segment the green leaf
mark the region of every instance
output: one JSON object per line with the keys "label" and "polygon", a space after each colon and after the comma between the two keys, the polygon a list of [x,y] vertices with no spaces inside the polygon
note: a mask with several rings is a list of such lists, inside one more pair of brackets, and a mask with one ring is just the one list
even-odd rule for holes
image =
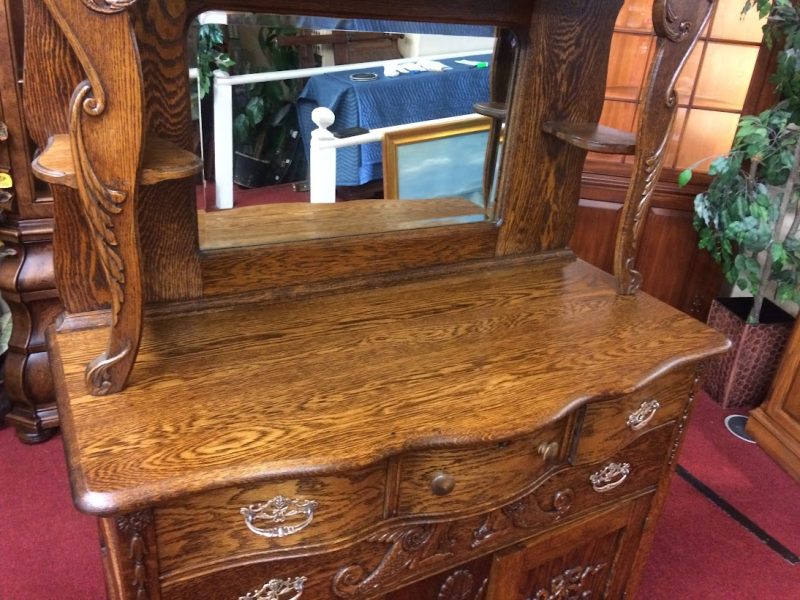
{"label": "green leaf", "polygon": [[693,173],[692,170],[687,168],[680,173],[678,179],[678,187],[684,187],[691,181]]}
{"label": "green leaf", "polygon": [[773,260],[777,263],[782,263],[787,259],[787,254],[782,244],[776,242],[772,244],[771,251],[772,256]]}
{"label": "green leaf", "polygon": [[254,126],[259,124],[264,120],[265,112],[265,101],[261,96],[251,98],[248,102],[245,109],[245,113],[250,122],[250,124]]}
{"label": "green leaf", "polygon": [[234,141],[237,145],[245,143],[250,136],[252,129],[249,119],[245,114],[238,114],[233,122],[233,133]]}

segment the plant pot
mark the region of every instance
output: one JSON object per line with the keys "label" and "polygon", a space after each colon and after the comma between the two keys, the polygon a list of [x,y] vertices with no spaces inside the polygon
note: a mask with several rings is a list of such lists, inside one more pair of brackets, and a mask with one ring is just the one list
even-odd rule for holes
{"label": "plant pot", "polygon": [[793,325],[794,318],[770,301],[765,300],[760,317],[760,323],[756,325],[746,324],[746,317],[752,306],[753,298],[722,298],[713,300],[707,324],[725,335],[734,343],[730,352],[709,361],[703,388],[724,408],[755,408],[765,399]]}
{"label": "plant pot", "polygon": [[263,187],[271,182],[266,181],[269,175],[270,165],[269,161],[259,159],[241,152],[237,151],[234,154],[234,174],[233,178],[235,183],[245,188],[256,188]]}

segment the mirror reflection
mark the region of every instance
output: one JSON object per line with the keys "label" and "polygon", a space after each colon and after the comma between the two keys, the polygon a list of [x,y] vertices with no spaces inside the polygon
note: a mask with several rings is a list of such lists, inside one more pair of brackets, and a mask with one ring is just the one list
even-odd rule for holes
{"label": "mirror reflection", "polygon": [[496,183],[501,157],[509,77],[514,56],[512,36],[493,27],[218,12],[202,13],[190,31],[188,43],[194,62],[191,81],[197,130],[204,164],[204,179],[198,191],[198,217],[201,248],[205,250],[488,221],[497,219]]}

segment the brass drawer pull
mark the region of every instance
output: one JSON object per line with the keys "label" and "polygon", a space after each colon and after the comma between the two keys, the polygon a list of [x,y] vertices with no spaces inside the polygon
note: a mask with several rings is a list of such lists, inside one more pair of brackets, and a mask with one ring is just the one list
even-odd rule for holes
{"label": "brass drawer pull", "polygon": [[543,442],[539,445],[537,450],[538,454],[542,457],[545,462],[549,462],[557,457],[559,450],[559,443],[554,441],[552,442]]}
{"label": "brass drawer pull", "polygon": [[443,472],[435,472],[431,481],[431,489],[432,493],[438,496],[445,496],[451,493],[455,486],[455,479],[453,476]]}
{"label": "brass drawer pull", "polygon": [[601,493],[613,490],[624,482],[630,473],[630,463],[610,463],[589,477],[595,491]]}
{"label": "brass drawer pull", "polygon": [[628,416],[627,425],[631,430],[636,431],[641,429],[647,425],[661,406],[659,400],[652,400],[644,401],[637,410],[633,412]]}
{"label": "brass drawer pull", "polygon": [[[245,524],[253,533],[266,538],[282,538],[298,532],[304,529],[312,522],[318,503],[312,500],[298,500],[287,498],[283,496],[277,496],[267,502],[255,504],[240,509],[240,513],[244,516]],[[285,524],[287,520],[298,516],[305,517],[302,522],[294,524]],[[264,522],[278,525],[265,529],[257,527],[258,522]]]}
{"label": "brass drawer pull", "polygon": [[[240,596],[238,600],[297,600],[302,596],[304,585],[307,579],[306,577],[295,577],[297,578],[284,580],[274,579],[270,580],[260,588],[243,596]],[[293,596],[289,597],[287,596],[295,592]]]}

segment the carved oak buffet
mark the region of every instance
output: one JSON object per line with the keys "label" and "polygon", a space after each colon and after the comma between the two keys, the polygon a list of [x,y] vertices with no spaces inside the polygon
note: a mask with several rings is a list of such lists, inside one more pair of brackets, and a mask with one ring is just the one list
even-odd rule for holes
{"label": "carved oak buffet", "polygon": [[[50,44],[72,47],[75,68],[48,74],[74,86],[66,126],[54,125],[49,146],[35,161],[34,170],[74,203],[56,200],[56,276],[67,312],[48,337],[75,501],[81,510],[98,516],[111,599],[359,599],[518,600],[579,597],[621,598],[635,589],[689,412],[701,363],[729,345],[721,335],[636,290],[635,254],[640,217],[649,200],[675,106],[671,84],[712,6],[707,0],[657,1],[653,9],[660,47],[647,91],[648,111],[634,135],[593,128],[601,109],[609,41],[620,0],[538,0],[407,2],[401,11],[384,2],[257,1],[27,0]],[[219,8],[493,24],[514,30],[517,47],[508,117],[498,196],[504,210],[501,220],[199,253],[190,177],[199,164],[187,151],[188,98],[173,76],[186,73],[184,37],[189,16],[205,8]],[[617,279],[578,260],[565,247],[574,217],[586,144],[617,152],[621,138],[637,164],[617,247]],[[94,278],[76,278],[75,263],[96,264]],[[65,101],[53,90],[49,110]]]}

